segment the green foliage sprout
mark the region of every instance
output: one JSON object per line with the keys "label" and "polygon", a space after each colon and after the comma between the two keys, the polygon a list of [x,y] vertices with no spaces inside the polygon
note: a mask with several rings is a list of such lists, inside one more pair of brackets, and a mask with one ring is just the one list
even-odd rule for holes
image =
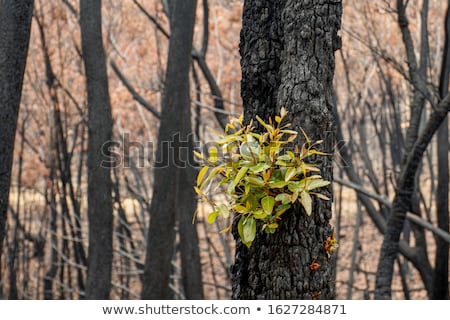
{"label": "green foliage sprout", "polygon": [[[308,216],[312,214],[312,195],[324,200],[331,200],[326,196],[313,190],[323,187],[328,186],[331,182],[323,180],[316,165],[306,162],[307,158],[313,155],[329,155],[314,148],[323,141],[311,142],[307,135],[301,130],[307,142],[299,150],[298,145],[293,152],[284,147],[296,139],[298,132],[289,129],[291,123],[284,124],[287,112],[283,107],[279,116],[267,123],[257,116],[257,120],[264,129],[262,133],[254,132],[253,122],[246,126],[243,125],[243,115],[237,119],[232,119],[225,129],[227,135],[221,137],[214,147],[209,149],[208,159],[196,151],[196,157],[203,160],[204,164],[198,175],[195,190],[200,197],[212,205],[213,211],[208,214],[207,221],[212,224],[219,215],[227,219],[231,213],[239,214],[238,232],[242,241],[249,248],[256,237],[257,221],[262,221],[262,230],[270,234],[275,232],[282,215],[297,201],[301,204]],[[225,188],[229,201],[225,203],[218,203],[210,199],[212,185]],[[219,159],[218,154],[219,149],[226,156]],[[230,226],[223,231],[232,230]]]}

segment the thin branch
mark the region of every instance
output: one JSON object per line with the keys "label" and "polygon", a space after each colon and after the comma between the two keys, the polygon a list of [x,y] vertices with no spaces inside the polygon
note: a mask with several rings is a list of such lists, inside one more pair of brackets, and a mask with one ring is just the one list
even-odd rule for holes
{"label": "thin branch", "polygon": [[124,86],[126,87],[133,97],[133,99],[137,101],[139,103],[150,112],[157,118],[160,119],[160,112],[143,98],[133,87],[127,79],[120,71],[117,65],[114,61],[115,60],[111,60],[110,64],[113,70],[116,74]]}
{"label": "thin branch", "polygon": [[[392,208],[392,203],[386,198],[378,194],[371,192],[367,190],[362,186],[358,184],[348,181],[343,180],[335,176],[334,181],[339,184],[352,189],[381,203],[390,209]],[[422,218],[409,212],[405,215],[407,219],[428,230],[432,232],[437,236],[438,236],[445,241],[450,244],[450,233],[443,230],[434,226],[430,223]]]}
{"label": "thin branch", "polygon": [[170,37],[170,35],[168,31],[160,24],[158,20],[147,11],[137,0],[133,0],[133,2],[140,10],[156,27],[165,37],[169,39]]}

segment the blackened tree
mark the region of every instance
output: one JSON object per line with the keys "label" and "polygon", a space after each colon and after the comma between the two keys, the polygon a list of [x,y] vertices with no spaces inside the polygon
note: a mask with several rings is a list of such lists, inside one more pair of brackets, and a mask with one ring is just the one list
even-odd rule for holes
{"label": "blackened tree", "polygon": [[32,0],[17,1],[13,0],[5,0],[0,2],[0,50],[0,122],[2,125],[0,132],[0,257],[5,236],[6,219],[7,213],[14,145],[21,94],[29,43],[31,23],[34,1]]}
{"label": "blackened tree", "polygon": [[[278,114],[283,106],[288,110],[290,122],[297,131],[304,130],[312,141],[323,140],[322,151],[332,154],[334,139],[333,111],[335,107],[332,83],[335,65],[334,52],[340,48],[341,41],[337,33],[341,26],[342,1],[305,1],[246,0],[244,4],[243,21],[240,46],[242,75],[241,92],[245,114],[244,118],[247,123],[257,115],[265,120]],[[331,201],[315,200],[313,202],[312,216],[308,216],[300,206],[284,213],[277,233],[269,235],[259,232],[249,250],[237,237],[236,262],[232,269],[233,277],[233,299],[332,299],[335,293],[333,280],[334,265],[324,247],[325,240],[333,235],[333,230],[329,223],[331,216]],[[332,181],[332,156],[322,156],[313,159],[321,170],[324,179]],[[332,191],[331,186],[323,188],[320,192],[331,197]],[[305,142],[301,134],[295,143],[300,146]]]}
{"label": "blackened tree", "polygon": [[103,165],[102,148],[104,143],[111,140],[112,132],[112,119],[106,67],[105,54],[102,41],[101,14],[101,0],[80,0],[80,18],[83,58],[86,76],[88,107],[88,198],[89,240],[88,263],[88,272],[86,286],[86,299],[109,299],[113,251],[112,243],[113,233],[112,196],[111,192],[112,188],[110,172],[110,168]]}
{"label": "blackened tree", "polygon": [[191,58],[193,31],[195,20],[196,0],[170,1],[170,19],[171,31],[163,100],[159,129],[157,159],[154,170],[154,188],[150,210],[150,222],[141,298],[146,299],[171,299],[170,283],[171,267],[176,232],[175,227],[178,221],[180,233],[180,242],[184,292],[187,299],[199,299],[203,297],[201,277],[201,269],[198,249],[196,229],[191,223],[196,203],[195,193],[191,187],[195,179],[195,173],[192,166],[193,162],[192,155],[193,145],[192,136],[190,104],[189,72],[191,65]]}

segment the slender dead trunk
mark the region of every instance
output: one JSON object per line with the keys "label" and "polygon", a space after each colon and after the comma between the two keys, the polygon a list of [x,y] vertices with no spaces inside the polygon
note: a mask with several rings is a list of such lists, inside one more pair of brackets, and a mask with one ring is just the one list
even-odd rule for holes
{"label": "slender dead trunk", "polygon": [[0,122],[2,125],[0,132],[0,258],[2,252],[3,242],[5,235],[9,193],[15,136],[25,68],[30,36],[31,21],[34,1],[30,0],[19,1],[13,0],[1,0],[0,5],[0,113]]}
{"label": "slender dead trunk", "polygon": [[[193,175],[189,166],[193,164],[187,161],[186,155],[191,149],[191,135],[189,89],[189,72],[191,64],[191,58],[193,30],[195,20],[196,0],[172,1],[171,12],[171,32],[164,93],[159,131],[157,156],[154,171],[154,188],[150,210],[150,222],[143,280],[142,299],[169,299],[171,295],[169,287],[175,235],[175,224],[179,218],[181,242],[192,241],[191,237],[196,235],[194,231],[187,229],[186,218],[192,219],[193,211],[190,204],[195,197],[182,189],[190,189],[194,182]],[[187,270],[183,270],[183,281],[187,298],[201,298],[202,294],[197,288],[201,284],[197,283],[199,275],[185,274]],[[189,258],[185,253],[194,252],[188,243],[181,243],[183,267]],[[194,267],[195,272],[199,273],[199,267]],[[190,257],[196,260],[196,255]]]}
{"label": "slender dead trunk", "polygon": [[[303,129],[313,141],[324,140],[322,147],[324,152],[332,153],[334,141],[333,111],[335,107],[332,83],[334,71],[334,51],[340,48],[340,39],[337,35],[340,25],[342,9],[341,1],[330,1],[326,3],[317,1],[298,1],[248,0],[244,2],[243,23],[240,46],[242,73],[241,91],[247,123],[257,115],[266,120],[278,113],[283,106],[289,111],[289,119],[296,131]],[[324,249],[324,241],[332,235],[333,230],[329,223],[331,216],[331,201],[314,200],[313,213],[308,217],[299,205],[284,214],[277,233],[270,235],[259,233],[249,250],[237,239],[236,262],[232,269],[233,277],[233,299],[334,299],[334,265]],[[332,157],[321,157],[316,159],[324,179],[332,181]],[[322,188],[321,193],[331,197],[332,193],[331,187]],[[309,267],[314,261],[321,265],[318,269],[313,270]],[[301,146],[303,142],[300,137],[295,143]]]}
{"label": "slender dead trunk", "polygon": [[86,76],[88,107],[88,157],[87,161],[88,171],[88,208],[89,232],[88,271],[86,285],[86,299],[109,299],[113,251],[112,243],[113,233],[112,194],[111,195],[112,186],[109,166],[103,166],[102,148],[105,143],[111,140],[112,132],[112,119],[109,95],[105,53],[102,42],[101,13],[101,0],[80,0],[80,19],[83,57]]}

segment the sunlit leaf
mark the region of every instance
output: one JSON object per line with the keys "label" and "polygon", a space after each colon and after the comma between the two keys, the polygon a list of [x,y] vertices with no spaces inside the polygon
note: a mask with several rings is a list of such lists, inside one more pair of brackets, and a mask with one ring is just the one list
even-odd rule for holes
{"label": "sunlit leaf", "polygon": [[200,186],[203,179],[205,175],[209,168],[208,166],[204,166],[200,171],[198,174],[197,179],[197,186]]}
{"label": "sunlit leaf", "polygon": [[218,213],[225,218],[228,218],[229,216],[229,209],[227,205],[223,204],[219,204],[217,207]]}
{"label": "sunlit leaf", "polygon": [[296,168],[292,167],[288,168],[287,168],[284,181],[290,181],[296,174]]}
{"label": "sunlit leaf", "polygon": [[203,195],[203,194],[202,190],[195,186],[194,187],[195,192],[199,195]]}
{"label": "sunlit leaf", "polygon": [[269,185],[270,187],[275,189],[276,188],[283,188],[288,185],[289,182],[285,181],[278,181],[274,182],[270,182]]}
{"label": "sunlit leaf", "polygon": [[253,185],[261,187],[262,186],[264,186],[264,180],[262,178],[254,176],[247,176],[245,179],[247,182]]}
{"label": "sunlit leaf", "polygon": [[256,114],[256,118],[259,123],[270,133],[272,133],[274,129],[272,126],[266,123],[257,115]]}
{"label": "sunlit leaf", "polygon": [[210,213],[207,218],[207,222],[211,224],[214,223],[219,213],[218,211],[214,211]]}
{"label": "sunlit leaf", "polygon": [[247,219],[243,216],[239,219],[238,226],[238,232],[241,239],[244,245],[248,247],[250,247],[256,235],[256,221],[252,218]]}
{"label": "sunlit leaf", "polygon": [[236,185],[235,185],[234,181],[231,181],[228,186],[227,189],[227,193],[230,194],[234,194],[235,192]]}
{"label": "sunlit leaf", "polygon": [[258,210],[254,212],[253,215],[255,219],[259,219],[261,220],[265,219],[268,215],[265,211],[262,210]]}
{"label": "sunlit leaf", "polygon": [[270,214],[272,213],[275,202],[275,201],[274,197],[270,196],[267,196],[261,199],[261,204],[263,209],[265,213]]}
{"label": "sunlit leaf", "polygon": [[282,194],[278,194],[275,198],[275,201],[279,201],[283,204],[290,203],[290,198],[289,194],[285,193],[280,193]]}
{"label": "sunlit leaf", "polygon": [[235,207],[234,205],[234,210],[239,213],[244,214],[248,213],[248,209],[245,206],[241,205],[236,205]]}
{"label": "sunlit leaf", "polygon": [[322,179],[316,179],[318,180],[313,180],[310,182],[306,184],[306,189],[309,191],[319,188],[324,187],[330,185],[330,181],[326,181]]}
{"label": "sunlit leaf", "polygon": [[224,233],[231,232],[232,230],[232,224],[229,225],[229,226],[221,230],[220,233]]}
{"label": "sunlit leaf", "polygon": [[240,153],[245,160],[254,161],[258,160],[258,156],[261,151],[261,147],[258,141],[257,141],[250,135],[246,135],[252,138],[250,139],[249,139],[245,142],[242,143],[240,147]]}
{"label": "sunlit leaf", "polygon": [[311,142],[308,136],[304,130],[300,127],[300,129],[308,145],[312,143]]}
{"label": "sunlit leaf", "polygon": [[256,165],[249,167],[249,171],[250,170],[254,173],[258,173],[271,167],[270,166],[270,165],[266,163],[262,162]]}
{"label": "sunlit leaf", "polygon": [[300,201],[304,208],[307,215],[310,216],[312,213],[312,199],[308,192],[304,191],[300,193]]}
{"label": "sunlit leaf", "polygon": [[309,193],[312,194],[321,199],[327,201],[332,200],[329,197],[320,193],[312,192]]}
{"label": "sunlit leaf", "polygon": [[248,170],[250,168],[246,167],[242,167],[237,174],[233,182],[234,182],[234,185],[238,185],[241,180],[244,176]]}
{"label": "sunlit leaf", "polygon": [[252,243],[256,235],[256,221],[253,217],[249,217],[245,222],[243,227],[243,231],[244,239],[246,243]]}
{"label": "sunlit leaf", "polygon": [[276,207],[275,211],[275,215],[278,217],[280,216],[286,211],[291,208],[291,204],[289,203],[284,203],[286,204],[282,204]]}
{"label": "sunlit leaf", "polygon": [[312,149],[308,151],[308,156],[315,155],[320,155],[324,156],[331,155],[328,153],[323,152],[313,149]]}
{"label": "sunlit leaf", "polygon": [[203,159],[203,155],[200,153],[196,151],[193,151],[195,157],[199,159]]}
{"label": "sunlit leaf", "polygon": [[216,163],[218,159],[218,152],[216,147],[211,147],[209,150],[210,157],[209,157],[208,161],[213,164],[217,164]]}

